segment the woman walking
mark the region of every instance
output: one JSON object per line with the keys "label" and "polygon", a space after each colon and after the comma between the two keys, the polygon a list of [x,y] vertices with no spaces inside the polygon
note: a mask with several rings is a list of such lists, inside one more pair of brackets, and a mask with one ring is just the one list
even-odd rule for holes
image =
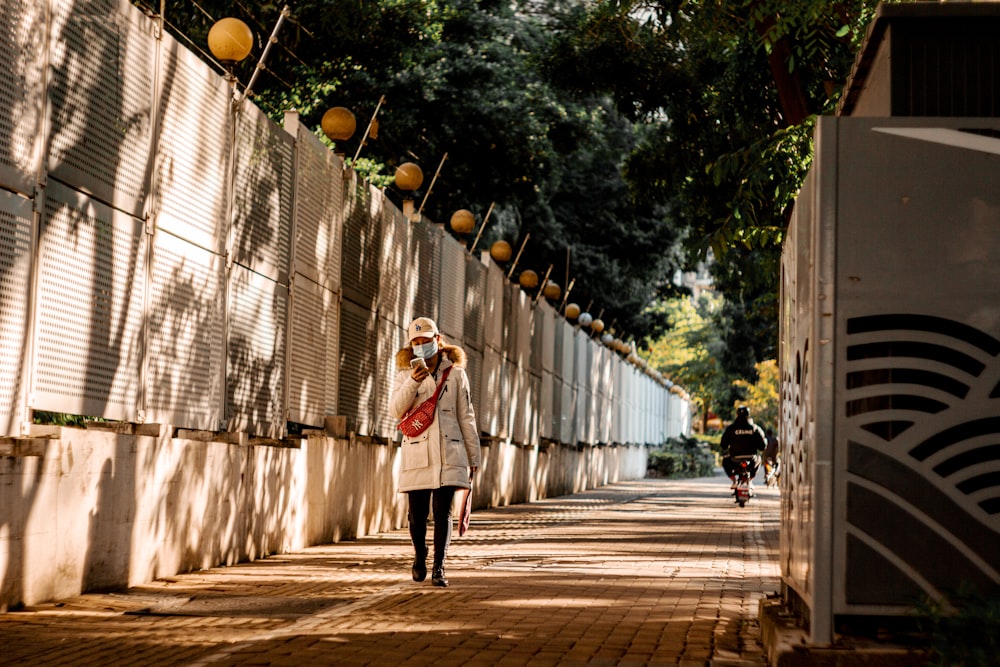
{"label": "woman walking", "polygon": [[403,436],[400,491],[407,493],[409,530],[415,553],[412,569],[413,581],[424,581],[427,573],[426,560],[428,553],[426,536],[429,513],[434,513],[432,584],[447,587],[444,564],[452,533],[452,506],[456,489],[471,488],[471,478],[481,463],[480,442],[465,364],[465,352],[458,346],[445,344],[434,321],[420,316],[408,326],[408,344],[396,353],[396,367],[390,408],[396,419],[402,419],[413,409],[437,395],[437,401],[430,424],[421,433]]}

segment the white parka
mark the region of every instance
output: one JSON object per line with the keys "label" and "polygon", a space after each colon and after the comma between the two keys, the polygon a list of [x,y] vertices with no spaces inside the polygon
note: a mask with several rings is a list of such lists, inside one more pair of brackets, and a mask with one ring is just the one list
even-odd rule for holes
{"label": "white parka", "polygon": [[411,409],[432,396],[445,369],[450,366],[451,370],[438,398],[434,423],[416,438],[402,437],[402,463],[399,485],[400,492],[449,486],[470,488],[470,468],[480,466],[481,459],[480,442],[468,377],[465,371],[465,352],[457,346],[441,345],[442,355],[436,375],[430,375],[419,384],[412,379],[410,364],[413,354],[410,347],[404,347],[396,353],[396,371],[390,403],[390,409],[397,422]]}

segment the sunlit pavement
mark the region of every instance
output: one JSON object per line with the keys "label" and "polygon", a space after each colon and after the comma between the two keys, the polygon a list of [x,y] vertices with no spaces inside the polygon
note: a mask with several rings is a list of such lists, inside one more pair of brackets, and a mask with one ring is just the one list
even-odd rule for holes
{"label": "sunlit pavement", "polygon": [[761,665],[764,661],[756,616],[759,599],[778,590],[778,491],[758,483],[756,497],[742,510],[731,499],[728,480],[721,476],[694,480],[646,480],[616,484],[582,494],[475,512],[469,533],[454,539],[446,570],[451,586],[442,589],[410,580],[411,549],[406,531],[308,549],[247,564],[177,576],[120,593],[87,595],[0,616],[0,664],[285,665]]}

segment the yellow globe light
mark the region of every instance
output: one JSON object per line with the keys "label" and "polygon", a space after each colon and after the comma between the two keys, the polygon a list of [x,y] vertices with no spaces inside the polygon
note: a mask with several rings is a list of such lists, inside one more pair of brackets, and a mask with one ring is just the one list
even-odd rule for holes
{"label": "yellow globe light", "polygon": [[512,255],[512,248],[508,242],[500,240],[492,244],[490,250],[490,254],[494,261],[499,262],[504,262],[509,261]]}
{"label": "yellow globe light", "polygon": [[597,333],[601,333],[604,329],[605,325],[602,319],[598,318],[594,319],[591,325],[592,330]]}
{"label": "yellow globe light", "polygon": [[581,310],[579,305],[574,303],[566,304],[565,311],[565,316],[569,319],[576,319],[580,316]]}
{"label": "yellow globe light", "polygon": [[546,298],[552,300],[557,300],[561,294],[561,289],[559,285],[553,281],[549,280],[543,288],[543,293]]}
{"label": "yellow globe light", "polygon": [[532,289],[536,288],[539,282],[538,274],[534,271],[530,269],[520,272],[519,283],[522,288],[528,289]]}
{"label": "yellow globe light", "polygon": [[333,107],[326,111],[321,120],[321,127],[325,135],[332,141],[346,141],[353,135],[356,129],[356,119],[354,114],[349,110],[343,107]]}
{"label": "yellow globe light", "polygon": [[450,220],[450,224],[453,231],[459,234],[467,234],[471,233],[475,226],[475,218],[471,211],[464,209],[459,209],[453,213]]}
{"label": "yellow globe light", "polygon": [[395,183],[398,188],[405,191],[412,191],[418,189],[421,185],[423,181],[423,173],[420,167],[414,163],[408,162],[398,166],[395,172]]}
{"label": "yellow globe light", "polygon": [[249,27],[242,21],[236,18],[223,18],[216,22],[210,30],[207,39],[209,48],[215,58],[224,64],[230,65],[243,60],[249,55],[253,45],[253,35]]}

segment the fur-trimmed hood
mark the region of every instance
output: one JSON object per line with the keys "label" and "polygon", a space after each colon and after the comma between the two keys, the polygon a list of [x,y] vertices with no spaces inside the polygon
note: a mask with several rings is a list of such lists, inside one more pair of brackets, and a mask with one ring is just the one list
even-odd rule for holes
{"label": "fur-trimmed hood", "polygon": [[[442,343],[439,348],[451,362],[455,366],[464,368],[466,365],[466,355],[464,351],[461,347]],[[397,370],[410,370],[410,362],[414,357],[411,346],[407,346],[400,349],[395,356]]]}

